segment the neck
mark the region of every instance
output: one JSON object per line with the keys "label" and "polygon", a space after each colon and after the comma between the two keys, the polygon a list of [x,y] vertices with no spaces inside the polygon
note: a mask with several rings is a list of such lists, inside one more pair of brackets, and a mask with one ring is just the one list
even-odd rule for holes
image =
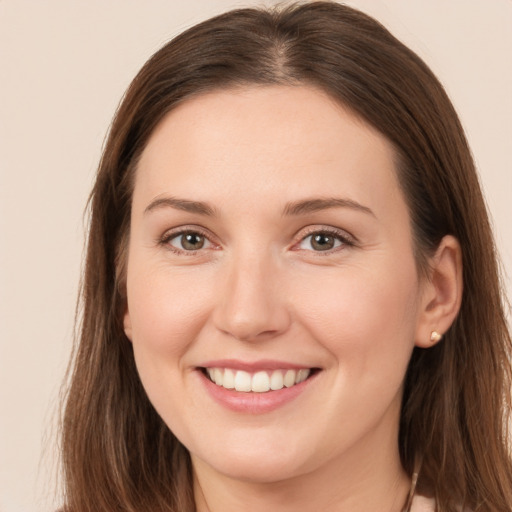
{"label": "neck", "polygon": [[294,512],[298,510],[305,512],[366,512],[370,510],[378,510],[384,512],[401,512],[407,500],[411,482],[401,466],[397,447],[396,432],[388,432],[388,438],[383,440],[382,431],[377,435],[363,439],[347,453],[307,473],[299,474],[281,481],[245,481],[217,472],[214,468],[192,456],[194,471],[194,488],[197,512],[233,512],[241,510],[248,512],[267,512],[272,509],[281,512]]}

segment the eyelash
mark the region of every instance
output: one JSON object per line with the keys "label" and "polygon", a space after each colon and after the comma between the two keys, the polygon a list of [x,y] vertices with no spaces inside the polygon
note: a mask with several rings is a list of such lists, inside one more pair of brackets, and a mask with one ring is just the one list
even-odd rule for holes
{"label": "eyelash", "polygon": [[197,226],[189,226],[166,232],[158,242],[158,244],[177,254],[185,254],[189,256],[193,256],[200,252],[203,248],[195,250],[190,250],[180,249],[171,245],[170,241],[189,234],[192,235],[198,235],[203,238],[210,244],[215,247],[217,246],[211,240],[211,235],[210,235],[202,229]]}
{"label": "eyelash", "polygon": [[[294,250],[303,250],[314,253],[319,256],[327,256],[344,249],[348,247],[352,247],[356,245],[356,240],[353,236],[342,230],[331,227],[315,227],[307,228],[305,233],[303,233],[299,241],[293,245]],[[335,240],[340,242],[340,245],[324,251],[317,251],[300,248],[300,245],[305,242],[309,238],[315,235],[322,235],[334,238]]]}
{"label": "eyelash", "polygon": [[[322,256],[328,255],[348,247],[352,247],[356,245],[356,240],[346,232],[332,227],[312,227],[303,233],[299,241],[293,244],[292,250],[298,251],[302,250],[315,253]],[[211,248],[210,247],[191,250],[181,249],[171,245],[170,241],[189,234],[192,235],[198,235],[206,240],[214,249],[220,247],[212,241],[210,235],[202,229],[196,226],[189,226],[166,232],[158,241],[158,244],[177,254],[185,254],[189,256],[194,256],[202,250]],[[320,250],[316,251],[315,250],[303,249],[299,246],[308,238],[316,235],[322,235],[333,238],[341,244],[325,251]]]}

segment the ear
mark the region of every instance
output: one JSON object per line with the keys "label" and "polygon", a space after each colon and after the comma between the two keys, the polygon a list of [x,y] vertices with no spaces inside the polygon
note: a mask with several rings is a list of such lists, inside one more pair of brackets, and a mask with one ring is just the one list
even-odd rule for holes
{"label": "ear", "polygon": [[459,241],[454,237],[447,234],[441,241],[435,253],[429,260],[429,271],[428,276],[424,278],[415,342],[416,346],[427,348],[437,343],[450,327],[458,314],[461,304],[463,287],[462,270],[462,255]]}
{"label": "ear", "polygon": [[132,326],[131,319],[128,307],[127,305],[125,311],[123,318],[123,325],[124,331],[127,337],[131,342],[132,340]]}

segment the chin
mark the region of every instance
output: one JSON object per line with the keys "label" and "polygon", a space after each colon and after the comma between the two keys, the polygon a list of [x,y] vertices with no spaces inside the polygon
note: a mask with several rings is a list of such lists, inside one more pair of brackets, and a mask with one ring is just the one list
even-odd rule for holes
{"label": "chin", "polygon": [[261,457],[257,460],[248,459],[246,460],[231,460],[233,459],[225,460],[218,464],[217,463],[211,464],[212,468],[217,472],[235,480],[243,481],[258,484],[268,484],[290,479],[301,474],[299,468],[289,465],[283,460],[262,460]]}
{"label": "chin", "polygon": [[232,445],[228,448],[220,448],[213,453],[201,453],[192,456],[193,463],[204,464],[219,473],[233,479],[264,484],[272,483],[288,479],[306,473],[312,464],[305,450],[296,448],[289,444],[277,443],[263,445],[259,443],[246,444],[238,449]]}

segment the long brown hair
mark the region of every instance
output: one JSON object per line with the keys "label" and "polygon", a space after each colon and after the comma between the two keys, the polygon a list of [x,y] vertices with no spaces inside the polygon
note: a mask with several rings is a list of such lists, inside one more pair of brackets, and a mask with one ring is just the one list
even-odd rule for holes
{"label": "long brown hair", "polygon": [[148,61],[131,84],[113,120],[90,200],[90,230],[81,298],[80,334],[70,369],[69,388],[63,416],[62,452],[67,512],[155,511],[194,512],[190,460],[187,452],[153,409],[139,381],[131,346],[122,329],[122,314],[125,304],[125,259],[129,227],[133,177],[138,159],[155,127],[178,103],[209,90],[256,84],[306,84],[318,87],[384,134],[396,150],[398,176],[411,213],[418,270],[425,270],[426,260],[444,235],[453,234],[462,246],[464,293],[460,313],[442,342],[430,349],[415,349],[406,375],[398,445],[404,469],[412,475],[415,457],[423,460],[418,490],[434,495],[440,510],[450,512],[463,503],[476,511],[503,512],[512,508],[512,466],[508,442],[511,404],[511,341],[505,317],[494,245],[486,209],[470,152],[460,122],[443,88],[425,64],[375,20],[351,8],[336,3],[319,1],[269,9],[242,9],[223,14],[191,28],[167,44]]}

